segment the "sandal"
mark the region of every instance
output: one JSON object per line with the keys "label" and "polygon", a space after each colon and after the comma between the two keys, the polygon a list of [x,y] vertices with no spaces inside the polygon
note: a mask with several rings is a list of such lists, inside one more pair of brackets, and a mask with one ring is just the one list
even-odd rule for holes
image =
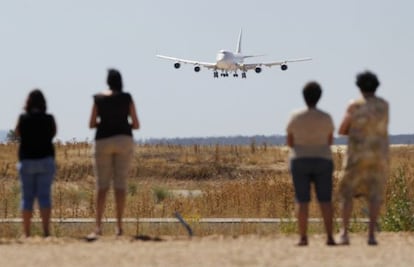
{"label": "sandal", "polygon": [[327,246],[335,246],[336,244],[336,243],[332,236],[329,236],[326,243]]}
{"label": "sandal", "polygon": [[369,238],[367,243],[369,244],[367,245],[373,246],[377,246],[378,244],[378,243],[375,238],[376,237],[371,237]]}
{"label": "sandal", "polygon": [[116,228],[115,233],[116,236],[122,236],[123,235],[123,231],[122,228]]}
{"label": "sandal", "polygon": [[92,242],[98,240],[98,237],[102,235],[102,234],[101,230],[97,230],[93,232],[84,237],[84,239],[88,242]]}
{"label": "sandal", "polygon": [[296,245],[297,246],[307,246],[308,244],[308,240],[306,236],[302,237],[301,237],[299,241]]}
{"label": "sandal", "polygon": [[341,245],[350,245],[349,237],[347,236],[341,235],[340,238],[340,240],[338,244]]}

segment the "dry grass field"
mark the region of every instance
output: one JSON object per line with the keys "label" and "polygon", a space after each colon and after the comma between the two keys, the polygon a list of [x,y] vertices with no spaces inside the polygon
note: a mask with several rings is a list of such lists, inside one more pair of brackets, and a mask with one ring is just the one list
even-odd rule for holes
{"label": "dry grass field", "polygon": [[[253,143],[249,146],[213,146],[137,145],[133,167],[130,173],[126,218],[169,218],[177,210],[192,224],[196,235],[201,236],[216,234],[228,235],[290,233],[297,231],[294,222],[272,225],[249,224],[205,226],[196,223],[201,218],[294,218],[294,203],[293,190],[287,164],[287,147]],[[58,170],[53,188],[53,218],[93,218],[95,214],[94,208],[95,186],[91,157],[91,146],[87,143],[56,144]],[[380,226],[383,231],[410,231],[414,229],[413,214],[414,173],[413,162],[414,146],[392,147],[391,170]],[[20,217],[19,204],[20,189],[16,171],[17,144],[0,144],[0,219]],[[176,225],[151,225],[135,223],[128,223],[125,231],[132,235],[140,234],[157,235],[182,235],[186,232]],[[86,224],[78,225],[54,223],[53,228],[54,235],[60,237],[79,237],[89,232],[92,226]],[[16,238],[21,235],[21,226],[14,223],[2,223],[0,227],[0,237]],[[337,147],[334,152],[335,170],[335,190],[341,171],[344,147]],[[357,200],[354,210],[354,218],[366,217],[364,200]],[[106,211],[106,217],[114,217],[114,203],[110,197]],[[318,206],[312,201],[310,217],[320,218]],[[310,232],[321,233],[321,226],[313,223],[310,227]],[[357,232],[365,229],[365,225],[354,223],[352,231]],[[334,192],[335,211],[338,218],[339,204]],[[111,225],[106,225],[108,234],[112,233]],[[34,233],[39,230],[35,223]]]}
{"label": "dry grass field", "polygon": [[[324,245],[324,237],[321,225],[317,223],[310,225],[310,246],[303,248],[293,246],[297,240],[294,212],[293,190],[287,166],[287,148],[283,147],[252,144],[248,146],[179,146],[167,145],[149,146],[137,145],[133,167],[130,174],[126,218],[170,218],[175,211],[180,212],[193,228],[195,235],[191,240],[179,224],[160,224],[126,223],[125,236],[116,238],[113,234],[113,225],[106,223],[103,237],[93,243],[84,242],[81,238],[93,228],[93,223],[53,223],[52,237],[41,239],[38,222],[33,225],[35,236],[28,239],[21,239],[21,223],[0,223],[0,266],[167,266],[171,267],[178,266],[306,266],[411,266],[414,261],[412,250],[414,246],[413,193],[414,187],[413,146],[392,147],[391,171],[379,226],[381,231],[378,237],[380,245],[374,248],[366,245],[366,224],[356,222],[352,224],[351,246],[328,247]],[[53,219],[94,218],[95,181],[91,161],[90,144],[84,143],[56,144],[58,169],[53,189]],[[16,170],[16,144],[0,144],[0,219],[20,218],[19,199],[20,190]],[[200,224],[200,218],[285,218],[285,223],[273,224],[242,223],[232,224]],[[334,154],[335,168],[335,193],[341,172],[344,148],[337,147]],[[365,217],[365,202],[357,199],[354,211],[355,218]],[[111,197],[107,206],[106,217],[114,217],[114,205]],[[160,241],[144,241],[134,239],[138,235],[159,237]],[[311,217],[319,218],[319,210],[314,200],[311,205]],[[339,205],[338,198],[334,197],[337,218]]]}

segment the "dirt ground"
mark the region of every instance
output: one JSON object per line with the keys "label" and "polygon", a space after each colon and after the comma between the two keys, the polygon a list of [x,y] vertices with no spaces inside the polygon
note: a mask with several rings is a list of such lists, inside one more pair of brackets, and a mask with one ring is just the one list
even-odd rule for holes
{"label": "dirt ground", "polygon": [[252,235],[233,237],[216,236],[200,237],[189,239],[182,237],[161,237],[164,241],[138,241],[130,237],[117,238],[108,236],[94,242],[89,243],[82,240],[66,238],[51,238],[45,239],[38,237],[21,240],[0,240],[0,266],[57,266],[62,267],[103,266],[167,266],[171,267],[180,266],[218,266],[222,267],[235,266],[241,267],[246,266],[304,266],[308,267],[333,266],[337,267],[346,266],[385,266],[389,267],[404,266],[414,266],[414,233],[380,233],[378,237],[379,245],[375,247],[367,246],[364,234],[351,234],[351,245],[330,247],[324,246],[324,235],[311,235],[309,247],[297,247],[293,244],[298,240],[295,235],[258,236]]}

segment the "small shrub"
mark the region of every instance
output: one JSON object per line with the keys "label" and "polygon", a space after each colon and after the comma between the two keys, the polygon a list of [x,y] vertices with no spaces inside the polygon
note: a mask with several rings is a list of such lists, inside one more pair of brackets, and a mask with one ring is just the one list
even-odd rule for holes
{"label": "small shrub", "polygon": [[168,189],[161,187],[154,187],[152,190],[154,194],[156,202],[157,203],[159,203],[166,199],[170,194],[168,190]]}
{"label": "small shrub", "polygon": [[135,196],[136,195],[138,191],[138,187],[137,184],[133,183],[135,184],[128,184],[128,190],[127,188],[128,194],[128,195],[133,196]]}

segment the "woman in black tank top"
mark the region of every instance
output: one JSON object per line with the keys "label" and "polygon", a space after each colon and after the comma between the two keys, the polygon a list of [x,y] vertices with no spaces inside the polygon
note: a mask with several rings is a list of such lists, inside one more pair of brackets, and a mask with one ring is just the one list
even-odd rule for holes
{"label": "woman in black tank top", "polygon": [[94,102],[89,124],[90,128],[96,128],[94,151],[94,169],[97,180],[96,215],[96,224],[95,231],[86,237],[89,240],[93,240],[102,234],[102,218],[104,210],[106,196],[112,182],[115,195],[117,224],[116,235],[122,235],[122,219],[126,198],[126,181],[133,156],[134,146],[132,135],[132,129],[139,129],[139,124],[134,103],[130,94],[122,91],[122,81],[121,74],[116,70],[110,69],[108,73],[107,83],[110,88],[94,96]]}

